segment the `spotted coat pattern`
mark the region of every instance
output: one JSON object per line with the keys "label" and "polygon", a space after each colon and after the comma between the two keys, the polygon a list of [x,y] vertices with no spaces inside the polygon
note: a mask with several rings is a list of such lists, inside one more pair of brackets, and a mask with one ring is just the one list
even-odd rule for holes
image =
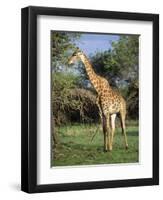
{"label": "spotted coat pattern", "polygon": [[104,138],[104,151],[110,150],[111,151],[112,150],[113,140],[115,129],[115,122],[116,114],[120,112],[120,116],[122,129],[123,136],[124,134],[125,147],[128,148],[127,138],[126,133],[125,127],[126,107],[126,103],[124,99],[121,95],[121,94],[111,88],[108,81],[104,78],[96,74],[89,60],[84,53],[78,50],[78,51],[73,54],[70,58],[69,60],[69,64],[71,64],[78,60],[82,61],[85,67],[88,76],[93,86],[97,93],[97,100],[96,102],[99,109],[99,115],[100,115],[103,128]]}

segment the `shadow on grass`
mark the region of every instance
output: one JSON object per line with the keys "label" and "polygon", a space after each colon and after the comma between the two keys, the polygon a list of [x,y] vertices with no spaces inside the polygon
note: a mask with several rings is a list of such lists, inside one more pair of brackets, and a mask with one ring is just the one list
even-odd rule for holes
{"label": "shadow on grass", "polygon": [[101,146],[94,144],[90,144],[92,145],[78,143],[74,142],[74,143],[72,142],[68,143],[70,142],[64,143],[66,142],[62,142],[61,145],[62,147],[68,150],[72,150],[72,151],[74,150],[79,151],[83,150],[81,151],[96,151],[94,150],[99,151],[103,151],[103,144],[101,144]]}

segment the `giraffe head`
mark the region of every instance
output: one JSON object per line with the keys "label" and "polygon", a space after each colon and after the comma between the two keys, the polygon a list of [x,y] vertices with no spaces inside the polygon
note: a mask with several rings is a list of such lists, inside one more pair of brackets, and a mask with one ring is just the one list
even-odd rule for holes
{"label": "giraffe head", "polygon": [[82,53],[78,48],[72,55],[69,59],[68,62],[68,64],[73,64],[81,58]]}

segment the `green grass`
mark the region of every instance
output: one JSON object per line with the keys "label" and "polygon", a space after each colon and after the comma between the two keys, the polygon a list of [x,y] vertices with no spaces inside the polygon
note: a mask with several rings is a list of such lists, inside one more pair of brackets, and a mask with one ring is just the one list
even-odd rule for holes
{"label": "green grass", "polygon": [[134,123],[128,123],[127,130],[129,148],[127,151],[124,147],[124,139],[121,133],[121,128],[116,128],[114,140],[113,148],[112,152],[103,152],[103,135],[101,127],[97,124],[86,125],[82,124],[76,124],[67,126],[63,126],[57,129],[59,142],[54,150],[54,157],[52,161],[52,166],[62,166],[83,165],[87,165],[119,163],[133,163],[138,162],[138,127],[137,123],[133,122]]}

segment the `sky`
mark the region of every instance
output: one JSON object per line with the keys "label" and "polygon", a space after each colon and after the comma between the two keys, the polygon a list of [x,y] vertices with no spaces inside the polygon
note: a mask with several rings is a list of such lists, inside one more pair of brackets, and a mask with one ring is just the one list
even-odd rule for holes
{"label": "sky", "polygon": [[79,40],[77,42],[76,40],[76,45],[87,55],[89,55],[95,53],[97,51],[104,51],[109,49],[110,47],[111,49],[111,44],[113,41],[117,41],[119,38],[119,36],[117,35],[100,34],[82,34]]}

